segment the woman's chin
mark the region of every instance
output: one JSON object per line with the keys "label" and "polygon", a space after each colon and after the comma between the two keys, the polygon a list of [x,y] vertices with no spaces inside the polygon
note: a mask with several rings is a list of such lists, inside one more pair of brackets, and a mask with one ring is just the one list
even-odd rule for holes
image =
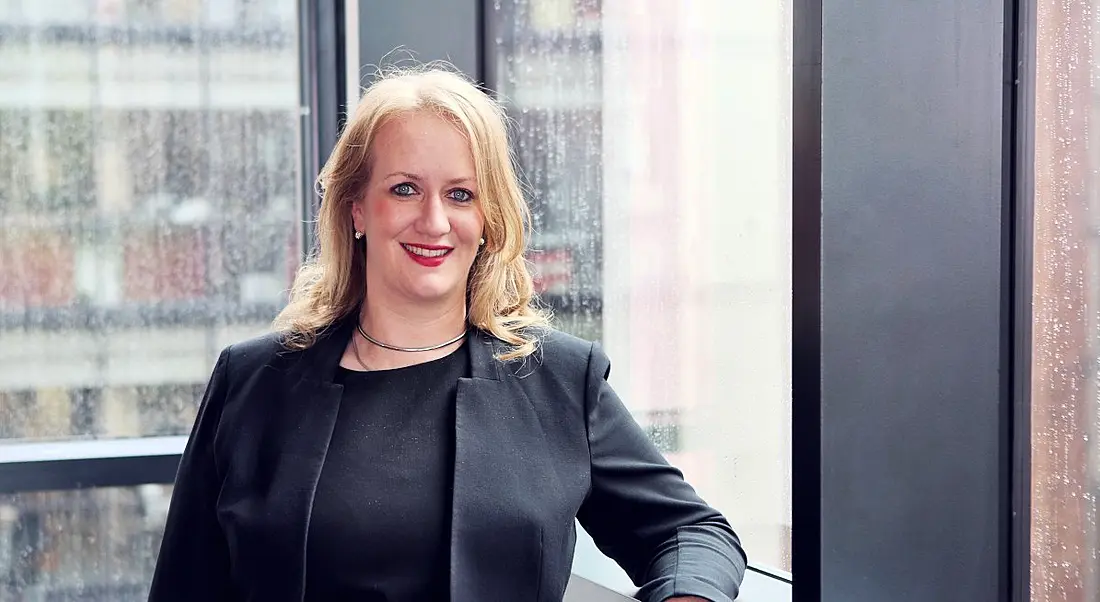
{"label": "woman's chin", "polygon": [[432,278],[420,278],[413,282],[410,282],[406,292],[407,297],[414,303],[432,304],[445,302],[456,297],[463,297],[463,287],[450,279]]}

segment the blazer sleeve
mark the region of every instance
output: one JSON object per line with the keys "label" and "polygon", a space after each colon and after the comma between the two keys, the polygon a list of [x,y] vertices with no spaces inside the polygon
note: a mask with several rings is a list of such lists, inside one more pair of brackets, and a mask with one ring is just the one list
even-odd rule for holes
{"label": "blazer sleeve", "polygon": [[150,602],[230,601],[235,598],[231,583],[229,548],[216,517],[216,503],[221,485],[214,455],[214,440],[227,394],[229,347],[220,354],[211,376],[178,468],[166,522],[166,526],[155,568],[149,598]]}
{"label": "blazer sleeve", "polygon": [[607,382],[611,364],[598,345],[592,345],[587,368],[586,415],[591,462],[591,489],[578,514],[578,519],[603,553],[617,562],[640,589],[635,596],[646,602],[660,602],[674,596],[696,596],[716,602],[733,602],[745,574],[747,559],[737,536],[723,516],[704,502],[684,479],[680,471],[671,466],[651,442]]}

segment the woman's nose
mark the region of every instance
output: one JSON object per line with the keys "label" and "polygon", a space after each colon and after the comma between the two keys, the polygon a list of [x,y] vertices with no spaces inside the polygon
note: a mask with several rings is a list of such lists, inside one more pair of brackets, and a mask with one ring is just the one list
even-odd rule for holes
{"label": "woman's nose", "polygon": [[445,205],[442,198],[437,195],[431,195],[422,206],[420,215],[418,221],[418,229],[424,234],[429,236],[438,237],[446,234],[450,231],[450,227]]}

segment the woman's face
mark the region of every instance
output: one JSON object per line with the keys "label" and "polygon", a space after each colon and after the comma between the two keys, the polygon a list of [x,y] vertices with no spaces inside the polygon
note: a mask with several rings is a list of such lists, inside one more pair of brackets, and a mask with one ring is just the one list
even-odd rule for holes
{"label": "woman's face", "polygon": [[469,143],[455,125],[429,112],[416,112],[391,119],[379,129],[372,143],[373,161],[365,195],[351,207],[355,228],[365,234],[368,282],[373,291],[399,303],[464,303],[467,280],[482,237],[484,218],[480,208],[474,163]]}

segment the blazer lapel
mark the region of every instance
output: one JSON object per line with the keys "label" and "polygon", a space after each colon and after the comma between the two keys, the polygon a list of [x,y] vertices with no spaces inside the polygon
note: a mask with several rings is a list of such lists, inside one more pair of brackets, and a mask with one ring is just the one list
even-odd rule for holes
{"label": "blazer lapel", "polygon": [[278,405],[267,410],[269,417],[278,423],[277,472],[272,476],[271,491],[280,493],[267,499],[268,512],[282,524],[293,527],[293,532],[268,540],[273,548],[269,550],[273,558],[286,559],[289,563],[288,570],[269,570],[262,581],[266,590],[260,599],[280,600],[302,600],[305,592],[306,553],[310,520],[314,496],[338,414],[343,387],[333,383],[337,367],[350,335],[347,320],[339,323],[310,348],[292,360],[284,375],[283,391],[272,397],[279,400]]}
{"label": "blazer lapel", "polygon": [[523,429],[511,429],[510,419],[524,419],[524,412],[516,405],[528,403],[522,390],[504,375],[506,366],[493,356],[500,348],[496,339],[480,331],[472,331],[468,338],[471,377],[460,379],[457,392],[455,418],[455,458],[451,532],[451,600],[498,600],[505,591],[510,599],[537,600],[541,562],[541,530],[536,522],[528,521],[517,504],[529,480],[524,474],[523,451],[511,435]]}

